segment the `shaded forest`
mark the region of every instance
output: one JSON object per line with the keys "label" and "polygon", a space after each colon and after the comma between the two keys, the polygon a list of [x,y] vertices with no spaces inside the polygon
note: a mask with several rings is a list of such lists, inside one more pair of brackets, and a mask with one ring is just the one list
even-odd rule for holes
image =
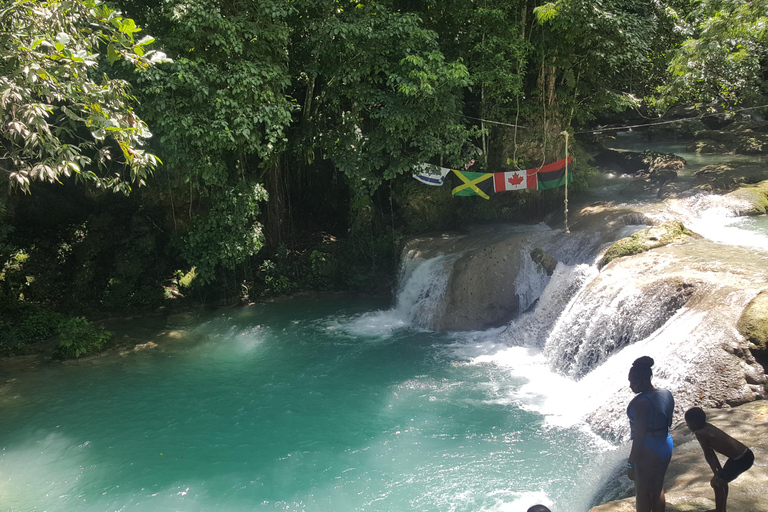
{"label": "shaded forest", "polygon": [[[483,222],[537,222],[562,205],[563,190],[531,190],[480,197],[452,197],[453,180],[441,187],[428,187],[411,178],[415,166],[426,162],[458,170],[474,160],[473,171],[494,172],[533,168],[563,158],[568,132],[577,192],[588,185],[590,129],[624,122],[674,119],[684,106],[699,114],[756,115],[765,102],[768,0],[557,0],[474,0],[352,2],[345,0],[124,0],[106,4],[95,0],[3,1],[0,10],[0,73],[2,195],[0,199],[0,355],[24,352],[29,341],[56,335],[65,340],[60,357],[80,357],[106,344],[110,336],[79,317],[153,311],[193,304],[231,304],[306,290],[388,293],[394,281],[402,241],[426,231],[462,229]],[[669,126],[675,137],[691,136],[697,125],[692,121]]]}

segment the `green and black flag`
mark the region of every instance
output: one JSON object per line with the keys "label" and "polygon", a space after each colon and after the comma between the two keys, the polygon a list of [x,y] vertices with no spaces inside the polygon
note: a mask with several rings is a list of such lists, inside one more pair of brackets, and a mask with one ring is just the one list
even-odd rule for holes
{"label": "green and black flag", "polygon": [[[566,183],[565,172],[566,159],[562,159],[562,160],[548,164],[539,168],[537,173],[539,190],[545,190],[557,188],[562,186]],[[568,181],[569,183],[573,181],[573,172],[568,172]],[[568,156],[568,163],[570,163],[572,159]]]}

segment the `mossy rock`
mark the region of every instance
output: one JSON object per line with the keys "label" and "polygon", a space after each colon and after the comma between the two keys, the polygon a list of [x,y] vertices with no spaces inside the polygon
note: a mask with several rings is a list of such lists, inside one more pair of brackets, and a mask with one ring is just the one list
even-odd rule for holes
{"label": "mossy rock", "polygon": [[768,180],[768,165],[757,162],[733,162],[729,163],[721,163],[705,166],[694,174],[694,186],[699,187],[704,185],[712,188],[726,190],[732,190],[745,184],[758,184],[763,181]]}
{"label": "mossy rock", "polygon": [[749,205],[738,213],[742,215],[762,215],[768,213],[768,179],[759,183],[752,185],[743,185],[738,189],[728,194],[729,197],[734,197],[740,199]]}
{"label": "mossy rock", "polygon": [[681,242],[689,238],[699,238],[701,236],[689,230],[679,221],[672,221],[637,232],[630,236],[619,240],[610,247],[603,256],[598,266],[602,268],[613,260],[621,257],[635,255],[656,248],[668,245],[672,243]]}
{"label": "mossy rock", "polygon": [[768,137],[764,134],[751,134],[739,138],[735,148],[736,153],[743,154],[763,154],[768,153]]}
{"label": "mossy rock", "polygon": [[724,154],[729,152],[727,145],[721,142],[710,140],[700,140],[687,146],[686,151],[692,152],[698,154]]}
{"label": "mossy rock", "polygon": [[764,290],[747,305],[737,325],[737,327],[740,333],[755,346],[757,350],[764,352],[768,351],[768,290]]}

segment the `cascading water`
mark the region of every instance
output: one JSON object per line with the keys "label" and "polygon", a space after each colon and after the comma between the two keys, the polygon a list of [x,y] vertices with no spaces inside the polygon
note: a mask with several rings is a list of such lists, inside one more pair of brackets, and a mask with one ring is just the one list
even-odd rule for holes
{"label": "cascading water", "polygon": [[[541,501],[559,512],[582,512],[611,495],[599,494],[609,481],[618,481],[618,494],[629,481],[615,478],[613,470],[626,455],[626,437],[627,371],[635,357],[650,355],[656,359],[655,384],[674,390],[680,408],[704,395],[735,403],[759,392],[761,370],[750,365],[734,326],[740,310],[767,282],[768,254],[758,242],[767,238],[757,230],[751,246],[728,247],[702,229],[706,239],[616,261],[599,271],[594,262],[607,243],[644,227],[645,220],[713,210],[700,201],[595,207],[594,228],[574,227],[571,235],[542,226],[496,227],[481,239],[494,250],[480,251],[473,236],[445,237],[407,254],[394,308],[360,299],[302,298],[207,315],[198,327],[177,331],[149,330],[138,349],[75,364],[49,364],[25,369],[0,386],[0,506],[10,510],[85,511],[197,511],[310,510],[337,512],[411,510],[515,512]],[[497,283],[497,296],[514,298],[515,318],[492,329],[448,333],[430,330],[446,316],[446,303],[472,292],[479,312],[486,292]],[[530,257],[537,248],[558,261],[551,274]],[[722,395],[727,371],[745,376]],[[463,272],[465,290],[452,286],[456,271]],[[718,374],[704,372],[703,363],[714,361]]]}
{"label": "cascading water", "polygon": [[396,297],[394,314],[406,320],[408,324],[423,328],[432,328],[442,306],[446,288],[451,274],[451,267],[460,253],[449,255],[441,255],[425,260],[419,257],[404,257],[401,266],[401,272],[400,283]]}

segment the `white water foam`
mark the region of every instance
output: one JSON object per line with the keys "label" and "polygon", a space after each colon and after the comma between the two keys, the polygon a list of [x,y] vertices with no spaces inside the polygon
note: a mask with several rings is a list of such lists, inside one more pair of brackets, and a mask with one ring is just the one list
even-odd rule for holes
{"label": "white water foam", "polygon": [[558,318],[574,295],[583,287],[586,282],[597,276],[597,269],[593,266],[583,264],[570,266],[559,263],[547,285],[541,293],[533,310],[525,313],[510,323],[505,331],[501,334],[501,338],[506,344],[516,346],[536,346],[543,347],[546,338],[556,323]]}
{"label": "white water foam", "polygon": [[432,324],[440,308],[450,276],[450,271],[453,263],[459,257],[460,253],[449,255],[442,255],[428,259],[415,258],[404,261],[394,314],[413,326],[429,328]]}
{"label": "white water foam", "polygon": [[741,216],[741,212],[749,210],[751,205],[744,200],[730,196],[702,194],[682,200],[670,200],[666,202],[672,211],[683,220],[684,225],[693,231],[715,242],[729,245],[750,247],[762,250],[768,250],[768,232],[756,230],[745,229],[751,218]]}

